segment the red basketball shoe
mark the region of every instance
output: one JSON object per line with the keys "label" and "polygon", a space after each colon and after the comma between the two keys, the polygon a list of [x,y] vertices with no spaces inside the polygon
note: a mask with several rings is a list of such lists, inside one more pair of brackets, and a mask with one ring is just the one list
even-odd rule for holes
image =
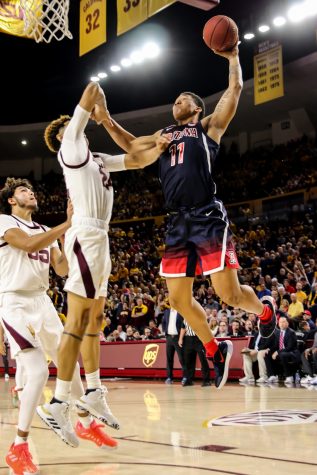
{"label": "red basketball shoe", "polygon": [[106,449],[112,449],[117,448],[118,442],[106,434],[102,429],[105,426],[101,424],[97,424],[95,420],[94,420],[87,429],[82,425],[80,421],[78,421],[75,427],[75,431],[78,437],[82,439],[89,440],[93,442],[101,448]]}
{"label": "red basketball shoe", "polygon": [[39,469],[33,462],[31,453],[29,452],[28,443],[26,442],[21,444],[16,445],[13,443],[10,448],[10,449],[6,457],[6,462],[8,466],[13,470],[14,475],[23,475],[40,474]]}

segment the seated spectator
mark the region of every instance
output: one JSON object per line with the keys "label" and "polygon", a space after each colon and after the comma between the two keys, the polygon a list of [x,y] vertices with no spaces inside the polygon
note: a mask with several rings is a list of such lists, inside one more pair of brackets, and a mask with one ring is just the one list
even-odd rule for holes
{"label": "seated spectator", "polygon": [[251,320],[246,320],[244,323],[244,329],[242,329],[243,335],[244,336],[254,336],[256,333],[254,329],[253,324]]}
{"label": "seated spectator", "polygon": [[233,320],[231,324],[231,328],[228,333],[228,336],[232,338],[238,337],[242,337],[243,336],[243,332],[241,330],[240,326],[240,322],[237,320]]}
{"label": "seated spectator", "polygon": [[314,330],[316,329],[316,325],[315,324],[311,318],[311,312],[308,310],[304,310],[303,314],[302,316],[303,320],[307,322],[310,328],[310,330]]}
{"label": "seated spectator", "polygon": [[147,323],[147,319],[148,307],[143,303],[143,299],[141,298],[137,298],[136,303],[132,310],[131,317],[132,325],[140,330],[143,330]]}
{"label": "seated spectator", "polygon": [[280,310],[285,313],[288,314],[289,306],[290,305],[288,300],[286,299],[282,299],[279,307]]}
{"label": "seated spectator", "polygon": [[315,332],[314,341],[312,347],[307,349],[301,354],[302,371],[307,375],[301,379],[300,383],[304,385],[309,384],[317,385],[317,332]]}
{"label": "seated spectator", "polygon": [[131,313],[131,311],[129,310],[128,303],[126,302],[122,302],[124,303],[120,304],[121,308],[120,310],[118,306],[118,312],[117,316],[118,318],[118,322],[122,327],[126,327],[130,319]]}
{"label": "seated spectator", "polygon": [[306,300],[308,299],[308,295],[302,290],[302,284],[301,282],[297,282],[296,285],[296,296],[298,301],[302,303]]}
{"label": "seated spectator", "polygon": [[160,332],[159,327],[158,329],[154,320],[150,320],[149,322],[149,326],[152,338],[155,339],[159,338],[160,334]]}
{"label": "seated spectator", "polygon": [[106,338],[111,334],[113,330],[112,327],[111,321],[109,317],[105,317],[104,319],[105,323],[103,331]]}
{"label": "seated spectator", "polygon": [[152,340],[153,338],[151,334],[151,329],[147,327],[145,328],[144,329],[144,333],[145,334],[141,335],[141,339],[144,340]]}
{"label": "seated spectator", "polygon": [[125,331],[123,331],[122,325],[118,325],[117,328],[118,333],[120,338],[121,338],[122,341],[125,341],[127,335]]}
{"label": "seated spectator", "polygon": [[219,324],[219,327],[217,332],[215,336],[218,337],[223,338],[228,336],[228,324],[223,321],[222,320]]}
{"label": "seated spectator", "polygon": [[245,376],[238,381],[244,383],[254,383],[255,381],[253,371],[253,363],[257,361],[259,369],[259,377],[256,381],[258,383],[266,383],[268,379],[267,370],[265,360],[266,351],[274,342],[275,338],[274,334],[269,338],[262,338],[258,331],[252,339],[251,339],[249,347],[241,350],[243,357],[243,368]]}
{"label": "seated spectator", "polygon": [[267,288],[266,287],[266,283],[264,282],[262,282],[259,287],[260,287],[258,291],[257,290],[257,295],[259,299],[260,299],[265,296],[269,296],[271,295],[271,291]]}
{"label": "seated spectator", "polygon": [[133,332],[133,336],[135,340],[142,340],[141,336],[138,330],[136,330]]}
{"label": "seated spectator", "polygon": [[304,307],[302,303],[298,300],[296,295],[295,293],[291,293],[291,303],[289,306],[288,311],[288,315],[293,319],[299,319],[303,313],[304,311]]}
{"label": "seated spectator", "polygon": [[221,308],[217,313],[217,319],[220,320],[220,316],[225,312],[227,314],[228,320],[231,316],[231,311],[229,309],[227,304],[223,302],[222,301]]}
{"label": "seated spectator", "polygon": [[280,317],[278,322],[279,330],[276,331],[275,337],[270,346],[266,351],[265,359],[268,376],[268,381],[272,383],[278,382],[278,376],[282,371],[282,374],[285,378],[285,383],[289,384],[294,382],[294,377],[300,361],[300,353],[297,348],[297,339],[295,331],[290,328],[288,318],[284,317]]}
{"label": "seated spectator", "polygon": [[130,326],[129,325],[126,329],[126,340],[124,341],[135,341],[134,333],[133,332],[133,328]]}
{"label": "seated spectator", "polygon": [[109,341],[112,341],[117,342],[124,341],[120,336],[119,332],[118,330],[114,330],[112,333],[112,340]]}

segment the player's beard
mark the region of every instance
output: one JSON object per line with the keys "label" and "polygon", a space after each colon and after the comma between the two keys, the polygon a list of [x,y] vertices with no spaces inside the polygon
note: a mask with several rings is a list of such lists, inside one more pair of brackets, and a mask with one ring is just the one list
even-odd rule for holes
{"label": "player's beard", "polygon": [[17,203],[18,204],[20,208],[24,209],[28,209],[29,210],[33,213],[37,212],[39,208],[38,207],[37,202],[36,202],[33,204],[26,204],[17,198],[15,198]]}

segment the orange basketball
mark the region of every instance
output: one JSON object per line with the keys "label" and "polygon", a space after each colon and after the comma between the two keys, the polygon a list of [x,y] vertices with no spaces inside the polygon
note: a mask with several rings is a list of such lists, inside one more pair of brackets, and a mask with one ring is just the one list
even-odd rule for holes
{"label": "orange basketball", "polygon": [[222,15],[217,15],[208,20],[204,27],[203,34],[203,39],[207,46],[211,49],[219,51],[227,51],[233,48],[238,41],[239,37],[238,32],[238,28],[235,22],[230,18],[226,16]]}

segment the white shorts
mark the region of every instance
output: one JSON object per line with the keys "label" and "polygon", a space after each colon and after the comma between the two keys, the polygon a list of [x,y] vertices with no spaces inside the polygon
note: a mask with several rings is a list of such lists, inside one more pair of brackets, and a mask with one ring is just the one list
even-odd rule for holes
{"label": "white shorts", "polygon": [[68,278],[64,287],[65,290],[86,298],[95,299],[106,296],[107,292],[108,279],[111,271],[111,264],[109,248],[108,229],[107,222],[91,218],[73,218],[72,225],[65,235],[65,253],[69,267]]}
{"label": "white shorts", "polygon": [[5,332],[8,338],[11,350],[11,355],[14,359],[20,351],[33,348],[41,347],[45,353],[50,354],[52,349],[56,352],[58,346],[63,332],[63,326],[51,300],[46,293],[38,295],[32,293],[29,295],[11,292],[13,293],[5,293],[0,295],[0,317],[2,321]]}

